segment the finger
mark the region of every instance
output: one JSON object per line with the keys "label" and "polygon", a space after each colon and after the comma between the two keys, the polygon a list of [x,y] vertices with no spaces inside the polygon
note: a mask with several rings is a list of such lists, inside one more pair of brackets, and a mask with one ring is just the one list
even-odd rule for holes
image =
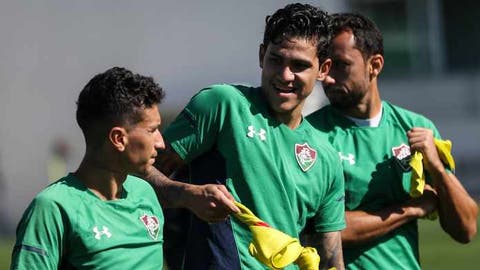
{"label": "finger", "polygon": [[230,213],[238,213],[241,211],[235,206],[233,197],[231,194],[224,185],[218,185],[217,187],[218,189],[221,193],[219,197],[218,198],[219,201],[223,206],[224,207],[229,210]]}
{"label": "finger", "polygon": [[335,84],[335,79],[329,75],[328,74],[325,78],[324,82],[322,83],[327,84]]}
{"label": "finger", "polygon": [[224,195],[225,196],[229,199],[233,201],[234,201],[234,199],[230,192],[227,190],[226,186],[222,185],[217,185],[217,189],[221,191]]}

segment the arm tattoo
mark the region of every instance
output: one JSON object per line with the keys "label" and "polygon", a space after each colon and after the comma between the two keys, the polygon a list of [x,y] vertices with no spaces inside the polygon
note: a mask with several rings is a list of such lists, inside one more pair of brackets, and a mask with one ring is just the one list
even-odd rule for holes
{"label": "arm tattoo", "polygon": [[336,232],[320,233],[316,233],[308,237],[308,243],[316,248],[321,258],[320,263],[320,269],[328,269],[335,266],[337,270],[341,270],[344,269],[343,256],[342,250],[341,235],[341,231],[334,231]]}

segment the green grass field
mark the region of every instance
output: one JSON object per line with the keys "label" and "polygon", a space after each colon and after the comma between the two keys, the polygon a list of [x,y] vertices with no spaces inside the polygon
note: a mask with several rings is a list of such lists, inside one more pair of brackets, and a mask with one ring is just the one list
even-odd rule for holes
{"label": "green grass field", "polygon": [[[443,232],[439,225],[438,221],[421,220],[419,223],[420,239],[420,254],[422,269],[426,270],[459,269],[480,269],[480,237],[478,234],[472,242],[466,245],[455,242],[450,236]],[[480,224],[480,218],[477,218],[477,224]]]}
{"label": "green grass field", "polygon": [[[420,249],[422,269],[427,270],[440,270],[463,269],[472,269],[480,266],[480,237],[478,236],[470,243],[466,245],[459,244],[453,240],[446,234],[441,229],[437,221],[422,221],[419,222],[420,238]],[[11,251],[13,243],[13,239],[0,239],[0,269],[9,269]]]}
{"label": "green grass field", "polygon": [[0,269],[9,269],[10,263],[10,258],[13,245],[14,241],[15,240],[11,239],[0,238]]}

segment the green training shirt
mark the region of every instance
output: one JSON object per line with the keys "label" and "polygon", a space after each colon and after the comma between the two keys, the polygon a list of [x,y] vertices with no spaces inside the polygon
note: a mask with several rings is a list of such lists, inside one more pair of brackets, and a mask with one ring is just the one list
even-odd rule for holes
{"label": "green training shirt", "polygon": [[79,269],[161,269],[163,265],[163,214],[155,194],[150,185],[141,179],[129,175],[123,185],[124,190],[122,199],[106,201],[101,200],[73,175],[70,174],[50,185],[37,195],[26,210],[17,228],[17,238],[12,257],[11,269],[57,269],[61,263]]}
{"label": "green training shirt", "polygon": [[[213,151],[225,161],[203,169],[213,171],[225,171],[226,185],[234,198],[248,207],[260,218],[271,226],[297,238],[308,220],[317,232],[339,231],[345,227],[344,212],[344,186],[341,165],[337,153],[325,139],[320,138],[319,133],[304,119],[297,128],[293,130],[275,120],[270,114],[268,104],[259,88],[228,85],[215,85],[201,91],[193,97],[187,106],[164,133],[166,139],[177,153],[187,162],[201,159]],[[240,262],[241,269],[263,269],[262,265],[248,253],[248,245],[251,240],[251,234],[247,227],[232,218],[231,225]],[[224,266],[215,269],[237,269],[236,266]],[[191,179],[194,184],[197,179]]]}
{"label": "green training shirt", "polygon": [[[315,112],[307,117],[313,126],[326,134],[329,140],[337,151],[343,163],[345,180],[345,196],[346,210],[353,210],[376,211],[394,204],[402,203],[409,199],[411,169],[408,163],[410,159],[410,150],[407,135],[407,131],[414,127],[424,127],[433,130],[435,137],[439,138],[439,133],[431,121],[420,115],[401,108],[382,101],[383,113],[378,127],[359,127],[331,106],[327,106]],[[417,220],[408,223],[370,243],[358,247],[344,248],[344,258],[347,269],[420,269],[419,262]]]}

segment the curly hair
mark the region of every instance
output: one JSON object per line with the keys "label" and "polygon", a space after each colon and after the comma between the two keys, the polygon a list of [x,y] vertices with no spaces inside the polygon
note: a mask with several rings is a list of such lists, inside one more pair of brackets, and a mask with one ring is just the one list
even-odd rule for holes
{"label": "curly hair", "polygon": [[277,44],[281,42],[285,39],[296,38],[300,37],[315,42],[317,49],[317,55],[320,60],[324,60],[328,54],[328,44],[330,39],[329,16],[326,12],[316,7],[306,4],[294,3],[296,4],[290,4],[281,9],[277,10],[273,15],[266,17],[265,21],[266,23],[263,41],[264,46],[268,46],[270,42]]}
{"label": "curly hair", "polygon": [[141,116],[139,112],[143,109],[157,106],[162,100],[164,96],[163,89],[150,77],[146,77],[139,74],[135,74],[124,68],[118,67],[114,67],[102,73],[96,75],[88,82],[81,92],[78,99],[76,116],[77,122],[84,133],[87,140],[92,134],[94,127],[106,130],[114,125],[122,124],[131,125],[141,120]]}
{"label": "curly hair", "polygon": [[344,31],[352,31],[355,41],[355,47],[361,52],[364,59],[376,54],[384,55],[383,41],[383,37],[380,31],[374,22],[362,15],[353,13],[340,13],[332,15],[332,20],[331,25],[333,37]]}

